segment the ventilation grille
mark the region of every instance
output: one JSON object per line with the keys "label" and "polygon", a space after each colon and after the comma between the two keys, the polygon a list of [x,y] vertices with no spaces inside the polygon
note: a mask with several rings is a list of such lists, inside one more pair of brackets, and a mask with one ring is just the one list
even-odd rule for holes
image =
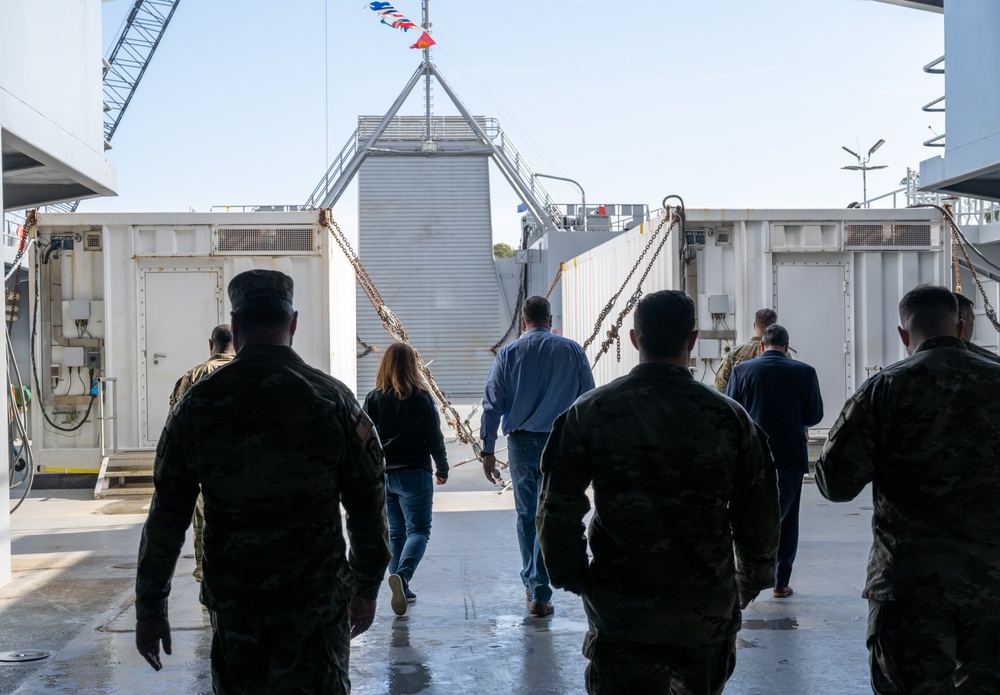
{"label": "ventilation grille", "polygon": [[217,251],[221,253],[312,253],[315,249],[315,239],[313,227],[282,227],[270,228],[248,227],[218,228]]}
{"label": "ventilation grille", "polygon": [[931,224],[926,223],[906,224],[863,224],[847,223],[845,247],[886,248],[930,247],[939,245],[939,240],[934,237]]}
{"label": "ventilation grille", "polygon": [[89,232],[85,234],[84,243],[84,250],[89,251],[98,251],[102,249],[102,236],[100,232]]}
{"label": "ventilation grille", "polygon": [[715,231],[715,244],[718,246],[732,246],[732,229],[727,227],[724,228],[717,228]]}

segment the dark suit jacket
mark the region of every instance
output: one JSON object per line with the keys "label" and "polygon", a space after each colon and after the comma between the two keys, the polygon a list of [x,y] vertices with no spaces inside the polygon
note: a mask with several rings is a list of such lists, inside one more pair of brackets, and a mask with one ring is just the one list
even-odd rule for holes
{"label": "dark suit jacket", "polygon": [[739,402],[767,435],[769,446],[777,468],[798,470],[808,473],[808,455],[805,429],[818,423],[823,418],[823,406],[816,372],[813,367],[787,357],[781,350],[765,350],[759,357],[735,366],[725,394]]}

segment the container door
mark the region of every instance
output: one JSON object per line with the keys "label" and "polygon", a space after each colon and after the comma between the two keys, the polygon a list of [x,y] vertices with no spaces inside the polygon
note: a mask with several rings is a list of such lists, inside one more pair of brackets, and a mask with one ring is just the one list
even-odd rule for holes
{"label": "container door", "polygon": [[140,270],[139,324],[140,328],[140,414],[142,446],[156,446],[168,414],[169,396],[177,380],[187,371],[210,357],[208,341],[215,326],[219,324],[223,308],[221,270],[217,268],[150,268]]}
{"label": "container door", "polygon": [[780,263],[775,265],[774,288],[774,308],[778,315],[778,322],[788,330],[790,338],[790,356],[814,367],[817,371],[824,407],[824,419],[815,427],[826,429],[832,426],[848,396],[849,353],[848,326],[847,266],[843,264],[793,263]]}

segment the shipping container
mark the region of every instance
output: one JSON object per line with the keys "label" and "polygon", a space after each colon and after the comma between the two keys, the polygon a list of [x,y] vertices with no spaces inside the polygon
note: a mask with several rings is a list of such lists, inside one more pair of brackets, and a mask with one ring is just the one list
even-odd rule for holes
{"label": "shipping container", "polygon": [[[906,355],[896,333],[898,303],[905,292],[922,283],[951,285],[951,254],[947,227],[936,211],[923,209],[734,210],[688,209],[683,231],[677,226],[661,225],[662,215],[562,264],[563,327],[565,335],[583,343],[595,335],[586,352],[593,362],[606,340],[609,350],[598,359],[593,373],[599,386],[625,374],[638,362],[638,354],[629,342],[632,314],[625,316],[616,341],[608,333],[635,293],[643,273],[642,294],[662,289],[682,289],[696,301],[699,337],[691,358],[691,369],[697,379],[710,386],[726,352],[753,337],[754,314],[759,308],[772,307],[790,334],[790,355],[817,368],[826,412],[817,429],[829,429],[845,401],[867,377]],[[621,291],[602,322],[597,320],[610,299]],[[636,269],[623,290],[622,286],[631,269]]]}
{"label": "shipping container", "polygon": [[289,274],[295,282],[294,303],[299,315],[293,346],[306,362],[356,388],[356,356],[355,277],[351,264],[313,212],[249,213],[110,213],[40,214],[38,227],[39,251],[32,266],[32,357],[30,367],[36,387],[32,410],[33,448],[40,472],[101,472],[98,494],[112,492],[115,485],[148,471],[168,410],[168,398],[178,377],[209,357],[208,340],[215,325],[229,322],[228,282],[238,273],[252,269],[274,269]]}

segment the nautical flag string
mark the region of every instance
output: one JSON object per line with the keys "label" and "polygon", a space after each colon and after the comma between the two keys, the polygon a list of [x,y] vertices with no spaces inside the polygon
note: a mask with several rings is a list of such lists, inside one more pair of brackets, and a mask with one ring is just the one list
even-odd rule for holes
{"label": "nautical flag string", "polygon": [[417,25],[408,19],[391,4],[387,2],[369,2],[369,8],[381,17],[380,22],[390,27],[401,29],[405,32],[412,28],[417,28]]}
{"label": "nautical flag string", "polygon": [[[380,22],[394,29],[400,29],[405,32],[412,28],[418,30],[419,26],[407,18],[389,2],[370,2],[367,7],[380,17]],[[421,35],[417,40],[410,48],[417,49],[426,49],[436,44],[426,30]]]}

